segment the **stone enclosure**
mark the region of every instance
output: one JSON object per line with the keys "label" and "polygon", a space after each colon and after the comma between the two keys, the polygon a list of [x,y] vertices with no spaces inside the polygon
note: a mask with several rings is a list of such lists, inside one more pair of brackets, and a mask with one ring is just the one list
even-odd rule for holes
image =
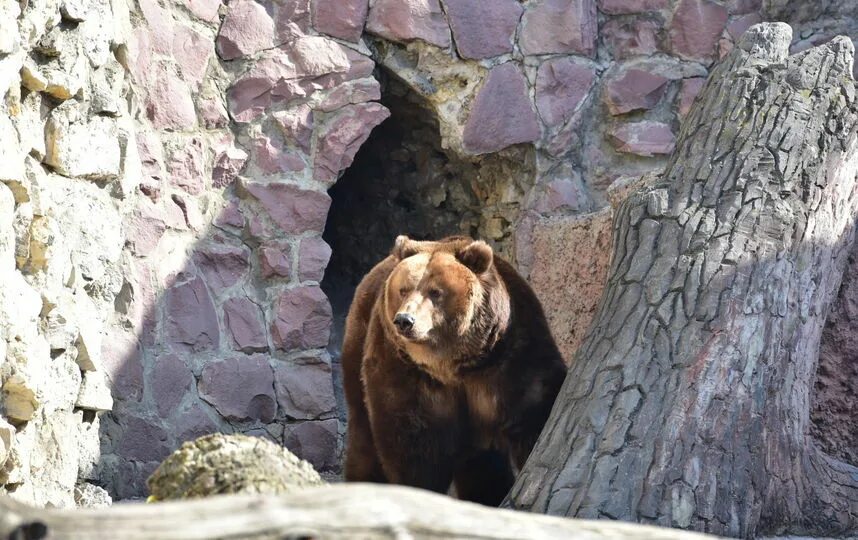
{"label": "stone enclosure", "polygon": [[[801,3],[774,0],[267,0],[0,0],[0,373],[0,491],[37,505],[89,505],[145,495],[145,477],[182,442],[210,432],[243,433],[277,440],[333,479],[339,471],[345,421],[338,381],[337,350],[353,286],[402,232],[421,238],[461,232],[484,238],[518,265],[540,295],[564,354],[571,359],[598,301],[610,254],[611,205],[639,178],[662,169],[682,121],[711,66],[748,27],[763,20],[785,20],[794,26],[796,51],[844,33],[858,39],[856,7],[848,0]],[[818,435],[832,452],[858,459],[858,433],[841,396],[854,392],[853,334],[844,335],[855,290],[856,259],[823,349],[816,409]]]}

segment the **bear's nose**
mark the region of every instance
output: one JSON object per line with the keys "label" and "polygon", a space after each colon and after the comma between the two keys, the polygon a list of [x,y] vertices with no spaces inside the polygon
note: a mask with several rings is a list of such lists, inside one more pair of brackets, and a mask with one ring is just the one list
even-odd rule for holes
{"label": "bear's nose", "polygon": [[415,322],[415,318],[411,315],[407,313],[397,313],[394,318],[394,323],[397,328],[402,332],[406,331],[411,330]]}

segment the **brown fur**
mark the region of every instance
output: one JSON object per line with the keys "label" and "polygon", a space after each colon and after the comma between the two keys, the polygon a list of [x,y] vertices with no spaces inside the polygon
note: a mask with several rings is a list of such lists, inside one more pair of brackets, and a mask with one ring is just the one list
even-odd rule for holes
{"label": "brown fur", "polygon": [[[459,498],[495,505],[504,497],[514,479],[510,462],[522,466],[541,431],[565,375],[565,367],[548,328],[542,309],[530,287],[507,262],[494,255],[489,245],[458,236],[433,243],[418,243],[400,236],[391,255],[374,268],[359,285],[347,321],[342,361],[349,418],[345,474],[347,481],[391,482],[445,492],[454,481]],[[414,327],[403,332],[393,322],[397,313],[409,314]]]}

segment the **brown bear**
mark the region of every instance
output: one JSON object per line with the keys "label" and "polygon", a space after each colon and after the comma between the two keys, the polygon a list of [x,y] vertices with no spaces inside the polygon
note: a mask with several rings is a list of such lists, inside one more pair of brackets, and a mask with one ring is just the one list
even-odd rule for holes
{"label": "brown bear", "polygon": [[513,483],[513,466],[522,467],[545,423],[567,370],[550,332],[541,305],[523,278],[485,243],[465,237],[451,237],[435,242],[417,242],[403,236],[398,237],[391,255],[371,270],[358,286],[347,320],[342,355],[343,378],[349,414],[345,475],[347,481],[391,482],[447,493],[452,482],[459,498],[494,506],[501,502]]}

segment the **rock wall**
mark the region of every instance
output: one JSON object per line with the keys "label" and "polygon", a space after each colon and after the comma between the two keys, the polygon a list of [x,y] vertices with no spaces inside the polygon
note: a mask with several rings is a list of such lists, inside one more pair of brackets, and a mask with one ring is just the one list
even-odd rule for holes
{"label": "rock wall", "polygon": [[113,406],[103,354],[103,324],[110,316],[122,285],[124,237],[121,224],[127,194],[133,189],[140,170],[135,150],[134,123],[128,107],[129,85],[121,59],[130,27],[129,11],[106,0],[79,1],[38,0],[21,4],[6,0],[0,3],[0,247],[0,380],[2,389],[0,425],[0,491],[39,505],[67,506],[105,503],[106,493],[92,484],[98,477],[101,414]]}
{"label": "rock wall", "polygon": [[[632,179],[663,166],[681,120],[712,64],[752,22],[777,17],[796,21],[797,50],[851,29],[850,2],[825,2],[814,8],[751,0],[271,0],[29,0],[0,0],[0,287],[0,382],[3,391],[0,446],[1,490],[34,504],[70,505],[94,503],[101,495],[95,484],[119,498],[143,496],[145,478],[179,443],[209,432],[238,432],[272,438],[329,475],[338,473],[344,425],[338,416],[330,345],[333,310],[320,285],[332,253],[323,236],[332,201],[328,192],[373,132],[391,114],[383,104],[406,97],[415,107],[390,119],[410,134],[435,125],[438,138],[404,137],[402,147],[377,158],[395,160],[390,176],[427,184],[412,192],[429,201],[419,212],[470,212],[461,222],[424,220],[424,233],[454,228],[486,238],[515,259],[538,289],[567,357],[575,350],[598,298],[610,239],[610,211],[580,217],[602,207]],[[354,252],[335,256],[346,268],[368,246],[346,235],[331,243]],[[382,229],[371,240],[379,250],[399,231]],[[432,163],[444,163],[450,178],[435,183]],[[383,155],[391,138],[367,145]]]}

